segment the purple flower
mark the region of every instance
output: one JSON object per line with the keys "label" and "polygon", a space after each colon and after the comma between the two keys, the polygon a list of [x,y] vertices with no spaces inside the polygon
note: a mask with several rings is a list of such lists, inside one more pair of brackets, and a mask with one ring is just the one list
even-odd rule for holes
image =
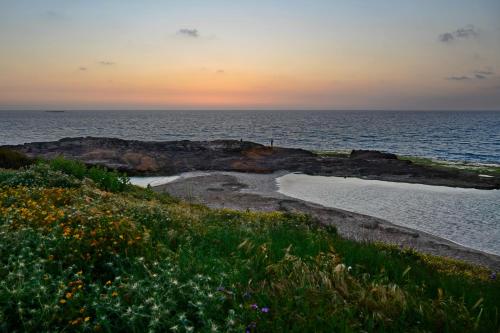
{"label": "purple flower", "polygon": [[490,279],[495,280],[497,276],[496,272],[494,272],[490,275]]}
{"label": "purple flower", "polygon": [[268,313],[270,309],[268,308],[270,307],[262,307],[261,312],[266,313]]}
{"label": "purple flower", "polygon": [[254,322],[250,323],[246,328],[245,333],[250,333],[254,327],[255,329],[256,327],[256,323]]}
{"label": "purple flower", "polygon": [[250,307],[255,310],[259,308],[257,304],[252,304]]}
{"label": "purple flower", "polygon": [[223,291],[226,289],[222,286],[221,286],[217,288],[217,291]]}

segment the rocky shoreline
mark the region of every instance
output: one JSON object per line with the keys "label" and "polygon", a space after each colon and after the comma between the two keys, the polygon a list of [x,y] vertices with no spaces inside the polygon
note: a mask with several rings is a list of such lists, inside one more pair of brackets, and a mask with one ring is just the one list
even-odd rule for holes
{"label": "rocky shoreline", "polygon": [[396,155],[374,151],[353,151],[350,155],[340,156],[322,156],[306,150],[293,148],[271,147],[251,142],[232,140],[200,141],[178,141],[150,142],[109,138],[83,137],[81,138],[67,138],[52,142],[38,142],[3,147],[23,153],[31,157],[53,158],[60,155],[67,158],[79,160],[91,165],[99,165],[126,172],[130,175],[172,175],[190,171],[230,171],[266,174],[284,170],[291,172],[300,172],[311,175],[355,177],[378,180],[483,189],[500,189],[500,177],[481,177],[476,173],[464,170],[419,165],[406,160],[399,159]]}
{"label": "rocky shoreline", "polygon": [[153,187],[154,191],[165,192],[191,202],[203,204],[213,208],[227,208],[239,210],[270,211],[296,212],[308,214],[320,224],[335,226],[339,234],[346,238],[363,242],[381,242],[414,249],[420,252],[435,255],[452,258],[487,267],[494,271],[500,271],[500,256],[468,248],[442,238],[420,231],[400,226],[385,220],[365,215],[328,207],[289,197],[277,192],[275,179],[285,174],[284,172],[265,175],[228,172],[213,172],[205,174],[195,174],[189,177],[182,177],[170,183]]}

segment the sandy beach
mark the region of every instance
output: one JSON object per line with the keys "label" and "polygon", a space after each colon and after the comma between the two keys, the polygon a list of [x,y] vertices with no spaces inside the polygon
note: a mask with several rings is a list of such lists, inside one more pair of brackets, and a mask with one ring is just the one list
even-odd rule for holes
{"label": "sandy beach", "polygon": [[370,242],[382,242],[415,249],[420,252],[462,260],[468,262],[485,266],[494,270],[500,270],[500,256],[468,248],[442,238],[420,231],[400,226],[383,219],[324,206],[284,195],[278,192],[276,179],[287,174],[287,172],[278,172],[271,174],[259,174],[228,172],[191,172],[183,174],[175,180],[165,184],[153,186],[155,191],[164,192],[191,202],[201,203],[214,208],[227,208],[239,210],[272,211],[299,212],[308,214],[322,224],[335,226],[341,236],[354,240]]}

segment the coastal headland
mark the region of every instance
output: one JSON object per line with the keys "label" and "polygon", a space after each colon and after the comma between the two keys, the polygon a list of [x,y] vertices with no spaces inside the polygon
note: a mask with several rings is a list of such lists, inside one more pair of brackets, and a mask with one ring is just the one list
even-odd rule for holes
{"label": "coastal headland", "polygon": [[483,177],[472,171],[423,165],[402,159],[393,154],[374,151],[354,151],[349,154],[319,154],[302,149],[271,147],[251,142],[233,140],[148,142],[105,138],[87,137],[82,138],[68,138],[53,142],[38,142],[5,147],[22,153],[33,158],[54,158],[58,156],[81,161],[89,165],[99,165],[125,172],[131,175],[151,176],[160,175],[164,176],[193,171],[217,171],[210,174],[181,179],[171,183],[155,187],[156,191],[169,193],[178,197],[217,208],[228,208],[241,210],[301,212],[310,215],[322,224],[335,226],[341,236],[354,240],[397,244],[426,253],[454,258],[500,270],[500,257],[472,249],[426,233],[402,227],[381,219],[331,208],[288,197],[277,193],[274,181],[278,173],[299,172],[314,175],[352,177],[400,182],[482,189],[500,189],[500,180],[497,176]]}
{"label": "coastal headland", "polygon": [[78,160],[90,165],[99,165],[125,172],[130,175],[172,175],[192,171],[229,171],[266,174],[279,171],[298,172],[313,175],[348,177],[355,177],[378,180],[483,189],[500,189],[500,179],[498,175],[483,177],[474,171],[440,167],[415,163],[392,154],[375,151],[354,150],[349,154],[321,154],[301,149],[277,147],[271,147],[252,142],[233,140],[199,141],[175,141],[153,142],[94,137],[82,137],[80,138],[67,138],[52,142],[37,142],[5,147],[25,154],[30,157],[53,158],[57,156]]}

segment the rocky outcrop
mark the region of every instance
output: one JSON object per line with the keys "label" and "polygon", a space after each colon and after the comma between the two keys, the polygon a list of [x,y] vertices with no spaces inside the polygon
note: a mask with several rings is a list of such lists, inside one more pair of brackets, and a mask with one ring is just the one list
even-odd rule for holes
{"label": "rocky outcrop", "polygon": [[255,143],[235,140],[150,142],[109,138],[84,137],[86,138],[68,138],[53,142],[41,142],[5,147],[25,154],[31,157],[53,158],[60,155],[69,158],[79,160],[92,165],[100,165],[126,172],[131,175],[171,175],[183,172],[199,170],[235,171],[257,173],[269,173],[281,170],[305,173],[315,175],[359,177],[373,179],[461,187],[488,189],[500,188],[500,177],[483,178],[474,173],[465,171],[423,166],[399,159],[393,154],[371,151],[355,151],[349,156],[319,156],[307,150],[277,147],[270,147]]}
{"label": "rocky outcrop", "polygon": [[365,159],[369,160],[374,159],[390,159],[395,160],[397,159],[397,155],[391,153],[387,153],[378,151],[368,150],[352,150],[351,155],[350,153],[350,158],[355,159]]}

